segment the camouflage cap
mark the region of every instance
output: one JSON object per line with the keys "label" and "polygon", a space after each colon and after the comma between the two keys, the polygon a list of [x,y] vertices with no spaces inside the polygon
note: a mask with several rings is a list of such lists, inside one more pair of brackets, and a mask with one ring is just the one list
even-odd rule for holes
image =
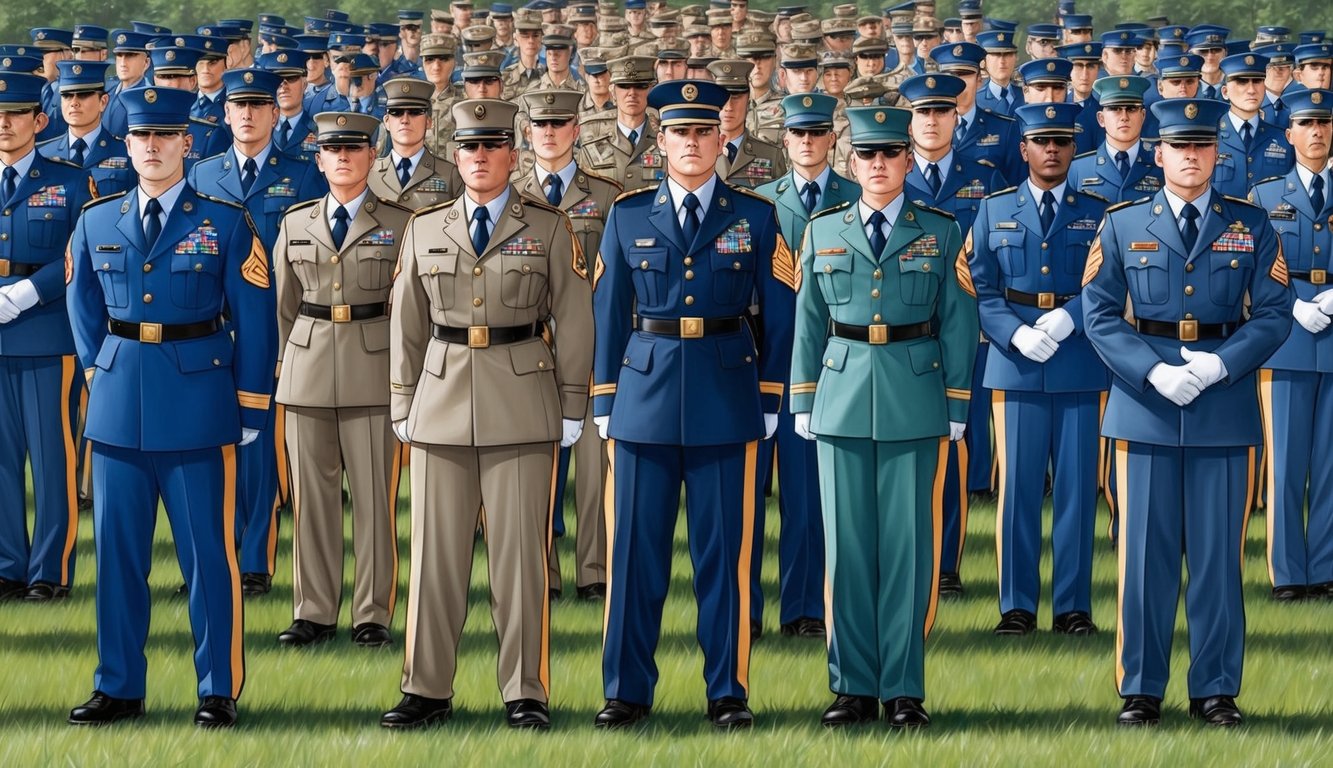
{"label": "camouflage cap", "polygon": [[441,33],[422,35],[420,54],[424,56],[445,56],[452,57],[456,55],[458,44],[457,38],[452,35]]}

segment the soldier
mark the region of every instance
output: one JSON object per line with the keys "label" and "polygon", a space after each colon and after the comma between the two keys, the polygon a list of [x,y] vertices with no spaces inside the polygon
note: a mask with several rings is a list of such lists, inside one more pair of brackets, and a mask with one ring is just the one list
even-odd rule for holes
{"label": "soldier", "polygon": [[551,25],[541,40],[545,51],[546,69],[533,88],[546,90],[558,88],[582,91],[585,86],[577,78],[571,68],[571,59],[573,44],[573,28],[566,25]]}
{"label": "soldier", "polygon": [[[97,561],[98,664],[92,697],[68,715],[71,724],[94,725],[143,716],[150,595],[147,583],[159,497],[163,501],[188,589],[200,704],[193,721],[201,727],[232,727],[244,677],[240,576],[235,548],[236,448],[255,441],[268,418],[275,361],[274,300],[267,257],[244,208],[196,193],[185,181],[183,159],[189,150],[188,111],[194,97],[186,91],[148,87],[124,92],[129,153],[139,178],[137,189],[123,196],[102,198],[83,213],[68,247],[69,315],[89,391],[86,436],[92,443]],[[230,314],[230,332],[223,329],[222,311]]]}
{"label": "soldier", "polygon": [[[438,156],[447,153],[448,141],[453,129],[451,108],[453,104],[466,88],[465,74],[467,66],[455,70],[457,42],[452,36],[431,34],[423,36],[422,51],[422,67],[426,78],[433,86],[430,104],[430,126],[426,138],[426,147]],[[495,96],[500,94],[499,66],[504,54],[498,51],[490,51],[470,55],[475,59],[490,63],[486,77],[493,81]],[[470,54],[463,54],[464,63],[468,60]],[[455,79],[463,82],[454,83]]]}
{"label": "soldier", "polygon": [[1100,107],[1092,88],[1100,73],[1101,44],[1088,42],[1062,46],[1056,49],[1060,57],[1070,61],[1068,100],[1083,108],[1076,120],[1075,150],[1077,155],[1093,151],[1104,138],[1104,130],[1097,120]]}
{"label": "soldier", "polygon": [[1130,76],[1135,74],[1135,53],[1141,42],[1135,30],[1117,29],[1105,33],[1101,36],[1102,54],[1102,65],[1106,76]]}
{"label": "soldier", "polygon": [[1326,89],[1330,87],[1330,76],[1333,71],[1333,46],[1321,42],[1298,45],[1293,51],[1295,65],[1293,72],[1296,80],[1307,89]]}
{"label": "soldier", "polygon": [[737,59],[725,59],[710,64],[707,69],[717,83],[729,92],[729,100],[720,113],[720,129],[724,138],[723,154],[717,159],[718,174],[728,185],[755,188],[785,174],[787,169],[783,150],[775,145],[747,134],[746,121],[749,111],[749,76],[753,65],[749,62]]}
{"label": "soldier", "polygon": [[[1117,723],[1128,726],[1157,724],[1167,683],[1183,557],[1190,576],[1185,601],[1191,660],[1188,678],[1189,714],[1217,726],[1238,725],[1243,718],[1233,699],[1239,691],[1244,654],[1244,610],[1241,583],[1242,546],[1261,427],[1255,372],[1289,336],[1293,299],[1281,244],[1263,209],[1218,193],[1210,184],[1225,103],[1202,99],[1166,99],[1153,104],[1163,139],[1155,148],[1155,160],[1164,170],[1165,187],[1154,196],[1109,209],[1089,254],[1082,293],[1085,333],[1114,376],[1101,432],[1115,441],[1116,481],[1121,514],[1116,680],[1123,705]],[[1134,320],[1125,321],[1131,301]]]}
{"label": "soldier", "polygon": [[1098,121],[1105,133],[1105,140],[1093,151],[1075,156],[1069,172],[1070,181],[1080,191],[1096,193],[1115,204],[1157,193],[1162,184],[1162,171],[1154,162],[1150,148],[1142,141],[1142,128],[1145,122],[1144,95],[1152,85],[1148,79],[1136,76],[1100,78],[1094,85],[1095,100],[1099,106]]}
{"label": "soldier", "polygon": [[1094,27],[1092,15],[1086,14],[1065,13],[1060,19],[1061,41],[1063,46],[1092,43]]}
{"label": "soldier", "polygon": [[108,92],[109,102],[103,117],[103,128],[113,135],[124,136],[126,132],[125,109],[120,103],[121,94],[146,84],[145,76],[150,64],[146,47],[149,35],[126,29],[116,29],[111,32],[109,37],[112,53],[114,57],[116,82]]}
{"label": "soldier", "polygon": [[317,131],[313,116],[305,110],[303,96],[305,83],[307,55],[303,51],[285,49],[262,54],[258,59],[257,65],[279,77],[276,96],[278,111],[278,117],[273,135],[273,143],[275,150],[283,154],[313,156],[317,150],[316,137]]}
{"label": "soldier", "polygon": [[1060,103],[1068,100],[1072,61],[1061,58],[1048,57],[1043,59],[1037,59],[1024,63],[1019,69],[1019,75],[1023,83],[1022,88],[1024,103]]}
{"label": "soldier", "polygon": [[999,31],[989,31],[977,35],[977,43],[985,50],[985,69],[989,78],[984,86],[977,89],[975,99],[979,107],[1010,117],[1015,108],[1024,103],[1023,93],[1013,81],[1017,50],[1011,32]]}
{"label": "soldier", "polygon": [[454,199],[462,192],[462,181],[456,166],[427,149],[425,141],[431,127],[429,112],[434,88],[429,82],[411,78],[396,78],[386,83],[387,109],[382,123],[392,145],[389,153],[377,159],[369,177],[370,190],[379,198],[393,201],[411,210],[418,210]]}
{"label": "soldier", "polygon": [[1053,468],[1053,631],[1082,636],[1098,631],[1091,618],[1092,541],[1097,499],[1098,444],[1096,436],[1101,394],[1108,386],[1106,370],[1078,328],[1081,312],[1078,285],[1086,255],[1108,201],[1091,193],[1067,190],[1077,104],[1022,105],[1016,111],[1024,136],[1020,149],[1031,170],[1027,182],[983,200],[968,240],[968,263],[978,299],[982,330],[992,341],[983,384],[992,390],[1000,484],[996,540],[1001,621],[994,627],[997,635],[1021,635],[1034,631],[1040,590],[1041,516],[1048,464]]}
{"label": "soldier", "polygon": [[[225,87],[222,76],[228,68],[226,51],[218,49],[222,47],[214,45],[207,48],[200,47],[196,50],[201,51],[193,68],[197,84],[197,100],[191,108],[191,118],[215,125],[223,125],[225,114]],[[157,74],[160,68],[156,59],[153,62],[154,81],[157,82]],[[203,27],[201,32],[214,31],[215,27]],[[186,48],[185,42],[176,44],[178,48]],[[150,51],[150,58],[155,54]],[[216,41],[206,40],[211,43]]]}
{"label": "soldier", "polygon": [[1268,64],[1265,71],[1264,96],[1261,112],[1262,119],[1284,130],[1289,127],[1290,115],[1283,98],[1293,94],[1302,87],[1292,77],[1293,58],[1291,45],[1285,44],[1271,44],[1256,48],[1255,52],[1268,57]]}
{"label": "soldier", "polygon": [[306,111],[313,115],[312,106],[316,103],[316,99],[323,99],[322,91],[334,83],[329,73],[328,36],[308,34],[297,36],[299,50],[307,55],[306,64],[307,74],[304,98]]}
{"label": "soldier", "polygon": [[[781,523],[779,535],[780,632],[786,636],[818,638],[825,636],[823,592],[824,578],[823,528],[820,515],[816,447],[795,434],[791,409],[782,407],[774,439],[779,492],[778,504]],[[839,101],[822,93],[789,96],[782,102],[785,116],[784,143],[792,172],[755,190],[774,202],[784,241],[801,243],[809,219],[818,212],[858,198],[861,187],[831,170],[828,159],[833,141],[833,112]],[[756,547],[752,557],[751,600],[751,621],[762,623],[763,598],[759,585],[764,516],[756,517],[755,535]]]}
{"label": "soldier", "polygon": [[581,72],[587,89],[580,103],[579,116],[585,118],[607,110],[613,110],[616,106],[611,94],[611,85],[606,50],[599,48],[580,49]]}
{"label": "soldier", "polygon": [[[364,53],[358,53],[347,57],[343,57],[339,60],[347,59],[346,63],[348,78],[348,85],[346,95],[346,111],[374,115],[378,120],[384,117],[384,107],[381,99],[377,98],[377,81],[379,73],[378,63],[374,58]],[[330,106],[326,96],[325,110]],[[336,86],[329,90],[338,93]]]}
{"label": "soldier", "polygon": [[507,65],[502,73],[504,100],[511,100],[538,83],[546,68],[540,63],[539,56],[543,36],[540,12],[525,8],[515,10],[516,48],[517,56],[513,63]]}
{"label": "soldier", "polygon": [[401,50],[398,59],[400,72],[411,73],[419,68],[421,51],[423,11],[419,10],[400,9],[397,14],[398,28],[398,36]]}
{"label": "soldier", "polygon": [[[565,211],[584,254],[597,254],[610,206],[621,190],[617,183],[580,169],[574,160],[574,149],[578,136],[577,109],[582,97],[575,92],[559,89],[546,91],[530,91],[522,98],[531,123],[526,130],[535,161],[531,171],[514,180],[519,192]],[[579,600],[604,599],[606,592],[606,533],[603,496],[609,463],[605,442],[599,437],[590,412],[585,420],[582,436],[572,448],[562,448],[558,466],[567,470],[569,455],[574,454],[577,521],[576,556],[576,589]],[[560,593],[563,585],[555,539],[551,541],[549,561],[551,594]],[[558,470],[552,512],[558,517],[563,505],[566,471]]]}
{"label": "soldier", "polygon": [[109,32],[106,28],[90,24],[75,24],[71,41],[74,60],[96,62],[103,62],[107,60]]}
{"label": "soldier", "polygon": [[648,111],[647,94],[654,81],[653,61],[650,57],[630,56],[608,61],[616,100],[615,112],[603,118],[587,121],[585,128],[591,135],[584,138],[578,151],[577,160],[580,167],[612,180],[631,190],[650,185],[656,186],[665,176],[664,156],[657,146],[658,118]]}
{"label": "soldier", "polygon": [[710,41],[710,55],[719,58],[736,58],[736,52],[734,43],[735,31],[730,10],[716,9],[708,11],[707,20],[707,28]]}
{"label": "soldier", "polygon": [[811,219],[801,246],[794,350],[791,368],[791,406],[796,434],[817,443],[826,548],[829,679],[835,699],[820,719],[829,728],[876,720],[882,700],[886,722],[893,728],[927,727],[923,646],[934,620],[941,520],[940,497],[948,441],[963,438],[978,328],[976,309],[964,271],[953,264],[963,256],[962,236],[951,215],[910,202],[903,190],[910,164],[909,110],[886,107],[850,107],[853,166],[862,186],[859,201],[827,209]]}
{"label": "soldier", "polygon": [[781,90],[774,87],[776,56],[775,42],[770,35],[755,33],[746,33],[740,37],[737,47],[738,56],[754,64],[750,76],[750,114],[747,118],[747,130],[766,141],[777,142],[782,129],[783,117],[780,104],[784,95]]}
{"label": "soldier", "polygon": [[1294,163],[1294,154],[1281,129],[1262,120],[1259,113],[1262,104],[1267,56],[1247,52],[1222,59],[1221,68],[1226,78],[1221,92],[1230,104],[1230,109],[1218,130],[1218,157],[1212,183],[1221,194],[1244,198],[1252,186],[1262,179],[1286,174]]}
{"label": "soldier", "polygon": [[[547,548],[556,443],[571,445],[579,438],[586,410],[593,329],[587,267],[567,217],[557,209],[519,194],[507,180],[517,161],[513,128],[518,106],[498,100],[464,100],[454,106],[456,157],[466,189],[456,201],[419,212],[407,229],[393,295],[390,349],[391,415],[399,438],[411,443],[413,548],[402,701],[380,719],[383,727],[408,728],[443,720],[451,714],[456,653],[467,611],[468,577],[479,510],[485,509],[493,614],[500,640],[498,670],[508,725],[518,728],[549,728],[549,620]],[[549,319],[555,352],[540,338]]]}
{"label": "soldier", "polygon": [[791,44],[783,47],[781,65],[778,74],[779,83],[787,94],[815,93],[818,84],[819,74],[817,53],[815,47],[802,44]]}
{"label": "soldier", "polygon": [[68,127],[67,133],[39,145],[37,150],[47,158],[62,158],[88,171],[87,188],[92,198],[127,191],[135,182],[134,171],[129,165],[123,138],[112,135],[100,125],[108,99],[105,90],[105,75],[108,65],[104,62],[70,60],[59,62],[60,77],[57,86],[60,95],[62,115]]}
{"label": "soldier", "polygon": [[[1286,131],[1298,163],[1286,176],[1263,181],[1251,189],[1250,200],[1265,210],[1285,254],[1291,254],[1290,275],[1296,296],[1292,310],[1294,320],[1289,337],[1259,371],[1259,395],[1263,416],[1265,453],[1267,457],[1268,567],[1273,599],[1284,602],[1309,598],[1333,598],[1333,541],[1330,504],[1333,499],[1329,472],[1316,457],[1325,457],[1328,444],[1329,373],[1333,373],[1333,359],[1325,356],[1330,351],[1329,315],[1333,308],[1333,292],[1328,291],[1329,217],[1329,144],[1333,113],[1333,92],[1319,89],[1298,91],[1284,97],[1291,124]],[[1307,481],[1309,510],[1306,522]]]}
{"label": "soldier", "polygon": [[1201,57],[1201,80],[1198,93],[1200,98],[1224,100],[1222,91],[1224,75],[1220,68],[1220,62],[1226,55],[1226,40],[1229,30],[1215,25],[1199,25],[1189,31],[1185,38],[1190,52]]}
{"label": "soldier", "polygon": [[883,39],[878,37],[863,37],[855,42],[853,46],[853,55],[855,59],[856,73],[856,78],[877,76],[884,71],[885,59],[887,52],[887,46]]}

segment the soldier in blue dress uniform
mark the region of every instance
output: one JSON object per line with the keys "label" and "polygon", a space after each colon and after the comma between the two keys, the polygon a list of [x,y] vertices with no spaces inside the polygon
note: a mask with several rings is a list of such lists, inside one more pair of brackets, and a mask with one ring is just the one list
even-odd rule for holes
{"label": "soldier in blue dress uniform", "polygon": [[[92,442],[97,583],[98,664],[92,697],[69,714],[71,724],[93,726],[144,714],[149,601],[148,578],[159,498],[163,501],[187,587],[200,704],[194,722],[203,727],[233,726],[244,677],[240,575],[235,546],[236,446],[254,441],[268,420],[276,359],[275,300],[266,253],[243,207],[199,194],[186,183],[183,160],[189,149],[188,110],[193,97],[188,91],[148,87],[125,92],[129,152],[140,181],[125,195],[100,199],[83,212],[67,250],[68,309],[77,351],[90,391],[85,436]],[[223,329],[222,312],[229,313],[231,333]]]}
{"label": "soldier in blue dress uniform", "polygon": [[117,81],[108,91],[109,101],[103,117],[103,128],[113,135],[124,136],[127,129],[125,107],[121,103],[121,97],[125,92],[148,84],[146,77],[149,67],[147,45],[151,35],[127,29],[117,29],[110,32],[109,43]]}
{"label": "soldier in blue dress uniform", "polygon": [[262,54],[256,65],[281,77],[276,99],[279,113],[273,139],[275,150],[285,154],[312,157],[318,151],[317,140],[317,128],[313,113],[306,111],[303,95],[308,55],[302,51],[285,49]]}
{"label": "soldier in blue dress uniform", "polygon": [[[277,122],[276,93],[281,77],[265,69],[229,69],[224,75],[226,98],[224,121],[230,126],[234,144],[224,153],[201,161],[188,172],[188,183],[200,193],[245,206],[267,253],[273,250],[283,215],[291,206],[320,197],[328,190],[323,178],[310,161],[281,153],[272,144],[273,129]],[[276,521],[278,481],[278,456],[273,419],[269,419],[259,439],[238,451],[237,506],[236,531],[244,595],[255,596],[269,592],[277,544]]]}
{"label": "soldier in blue dress uniform", "polygon": [[38,134],[38,141],[42,142],[54,138],[67,129],[60,107],[60,96],[56,86],[58,75],[55,66],[62,60],[72,57],[73,30],[43,27],[30,29],[30,34],[37,52],[33,55],[40,55],[43,63],[42,70],[38,74],[47,78],[42,90],[41,99],[41,109],[47,116],[47,124]]}
{"label": "soldier in blue dress uniform", "polygon": [[1151,150],[1142,140],[1142,130],[1145,120],[1144,95],[1152,85],[1147,79],[1139,76],[1113,76],[1099,79],[1093,86],[1100,109],[1097,120],[1105,132],[1105,138],[1094,150],[1077,155],[1070,168],[1069,177],[1078,190],[1094,193],[1116,203],[1155,194],[1162,185],[1162,171],[1155,163]]}
{"label": "soldier in blue dress uniform", "polygon": [[1294,320],[1289,337],[1259,371],[1259,396],[1264,418],[1268,536],[1268,570],[1275,600],[1290,601],[1307,597],[1333,598],[1333,467],[1327,460],[1333,426],[1333,334],[1328,331],[1333,304],[1333,291],[1329,287],[1329,254],[1333,252],[1328,161],[1330,134],[1333,123],[1333,92],[1323,89],[1301,90],[1284,97],[1291,123],[1287,131],[1298,163],[1287,175],[1263,181],[1251,189],[1250,200],[1264,209],[1283,246],[1295,295],[1292,313]]}
{"label": "soldier in blue dress uniform", "polygon": [[[65,285],[61,251],[75,225],[80,207],[88,198],[86,173],[67,161],[50,159],[35,152],[35,137],[47,120],[39,105],[44,79],[30,74],[0,73],[0,168],[0,196],[6,215],[0,218],[0,383],[0,433],[6,435],[0,463],[0,600],[25,598],[36,602],[66,597],[73,579],[77,514],[74,416],[81,384],[76,374],[73,342],[65,309]],[[31,540],[28,535],[25,464],[30,461],[35,512]]]}
{"label": "soldier in blue dress uniform", "polygon": [[[1189,574],[1185,605],[1191,659],[1188,676],[1191,715],[1220,726],[1240,724],[1242,716],[1234,701],[1240,687],[1244,647],[1241,559],[1261,426],[1255,372],[1290,335],[1293,297],[1281,244],[1263,209],[1220,193],[1209,184],[1218,151],[1216,142],[1226,103],[1201,99],[1166,99],[1153,105],[1163,140],[1154,150],[1166,184],[1156,196],[1110,208],[1089,253],[1082,294],[1085,332],[1113,376],[1101,434],[1115,441],[1116,481],[1121,517],[1115,681],[1124,703],[1117,722],[1129,726],[1159,723],[1167,682],[1183,558]],[[1125,320],[1132,303],[1133,321]]]}
{"label": "soldier in blue dress uniform", "polygon": [[[669,578],[672,536],[684,481],[710,721],[719,728],[748,727],[754,719],[747,703],[750,647],[748,582],[754,517],[761,499],[757,474],[758,444],[776,430],[790,345],[795,267],[769,200],[723,184],[713,168],[721,147],[719,110],[729,97],[724,88],[707,81],[680,80],[659,84],[648,94],[648,105],[660,111],[661,125],[657,140],[667,160],[667,177],[658,185],[622,195],[609,215],[595,267],[594,318],[597,326],[592,394],[595,420],[604,439],[615,439],[612,465],[614,512],[608,515],[607,612],[603,656],[606,705],[596,718],[598,727],[623,727],[649,716],[657,674],[653,660]],[[756,294],[763,331],[759,351],[742,317]]]}
{"label": "soldier in blue dress uniform", "polygon": [[1063,103],[1021,106],[1016,112],[1024,133],[1022,151],[1031,169],[1029,181],[984,200],[968,239],[969,263],[977,295],[982,331],[993,341],[983,383],[994,391],[993,406],[1000,479],[996,545],[999,574],[1000,635],[1021,635],[1035,630],[1040,590],[1041,524],[1047,466],[1053,468],[1053,630],[1062,634],[1085,635],[1097,631],[1091,617],[1092,542],[1097,498],[1097,428],[1101,397],[1109,378],[1082,331],[1079,281],[1090,245],[1107,204],[1105,197],[1074,190],[1068,179],[1078,105]]}
{"label": "soldier in blue dress uniform", "polygon": [[130,165],[123,137],[113,135],[102,127],[101,121],[108,99],[105,90],[105,74],[109,64],[102,62],[67,60],[58,63],[60,78],[58,82],[62,110],[69,128],[65,134],[40,144],[37,151],[49,158],[62,158],[88,171],[88,191],[93,198],[125,191],[135,185],[136,177]]}
{"label": "soldier in blue dress uniform", "polygon": [[977,35],[977,44],[987,53],[985,58],[989,79],[977,90],[976,101],[978,107],[1011,117],[1015,108],[1025,103],[1023,92],[1013,78],[1017,49],[1013,32],[992,29]]}
{"label": "soldier in blue dress uniform", "polygon": [[1008,183],[1013,184],[1026,178],[1026,167],[1018,153],[1019,138],[1016,124],[1012,117],[992,111],[982,106],[978,100],[978,92],[982,82],[980,67],[987,51],[973,43],[957,43],[935,47],[929,55],[942,72],[956,76],[964,81],[965,87],[958,97],[957,104],[958,123],[955,129],[954,151],[969,151],[979,159],[985,159],[993,163]]}
{"label": "soldier in blue dress uniform", "polygon": [[1281,129],[1262,120],[1260,114],[1264,92],[1263,81],[1268,58],[1260,54],[1246,53],[1225,57],[1220,64],[1226,78],[1222,92],[1230,104],[1230,110],[1219,123],[1217,164],[1212,183],[1221,194],[1244,198],[1253,185],[1263,179],[1286,174],[1294,163],[1293,152]]}

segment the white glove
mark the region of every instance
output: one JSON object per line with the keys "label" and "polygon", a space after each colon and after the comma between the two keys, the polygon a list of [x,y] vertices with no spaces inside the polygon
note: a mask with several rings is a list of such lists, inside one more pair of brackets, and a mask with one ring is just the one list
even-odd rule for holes
{"label": "white glove", "polygon": [[1158,363],[1148,373],[1148,381],[1161,395],[1176,405],[1184,408],[1202,392],[1204,386],[1196,374],[1186,366],[1175,366],[1164,363]]}
{"label": "white glove", "polygon": [[1329,288],[1321,292],[1314,297],[1314,302],[1318,304],[1320,311],[1327,315],[1333,315],[1333,288]]}
{"label": "white glove", "polygon": [[593,420],[598,429],[599,437],[603,440],[608,440],[609,416],[594,416]]}
{"label": "white glove", "polygon": [[398,439],[403,443],[411,443],[406,424],[406,419],[393,422],[393,430]]}
{"label": "white glove", "polygon": [[956,442],[962,439],[967,425],[963,422],[949,421],[949,438],[951,442]]}
{"label": "white glove", "polygon": [[582,420],[576,419],[562,419],[562,436],[560,444],[562,448],[569,448],[580,439],[583,428],[583,424]]}
{"label": "white glove", "polygon": [[763,417],[764,421],[765,435],[764,439],[768,439],[772,438],[776,430],[778,423],[778,414],[774,413],[773,414],[765,413]]}
{"label": "white glove", "polygon": [[260,433],[259,429],[242,428],[242,436],[237,446],[244,446],[248,445],[257,439]]}
{"label": "white glove", "polygon": [[31,279],[25,279],[8,286],[7,297],[22,311],[26,311],[39,303],[40,297]]}
{"label": "white glove", "polygon": [[1064,340],[1074,332],[1074,326],[1073,319],[1065,309],[1057,308],[1044,313],[1034,324],[1035,329],[1044,332],[1054,341],[1058,343]]}
{"label": "white glove", "polygon": [[1303,328],[1312,334],[1316,334],[1326,329],[1333,320],[1322,311],[1320,302],[1308,302],[1298,299],[1293,304],[1293,317]]}
{"label": "white glove", "polygon": [[9,322],[18,317],[22,311],[8,296],[8,292],[0,287],[0,324]]}
{"label": "white glove", "polygon": [[808,412],[804,413],[798,413],[794,414],[794,430],[797,435],[806,440],[814,440],[816,437],[810,430],[811,413]]}
{"label": "white glove", "polygon": [[1228,376],[1225,366],[1218,354],[1207,352],[1196,352],[1182,346],[1181,351],[1182,358],[1186,361],[1186,367],[1198,377],[1204,388],[1211,386]]}
{"label": "white glove", "polygon": [[1050,359],[1058,349],[1059,344],[1044,331],[1025,325],[1019,327],[1014,333],[1010,341],[1011,345],[1027,358],[1039,363],[1043,363]]}

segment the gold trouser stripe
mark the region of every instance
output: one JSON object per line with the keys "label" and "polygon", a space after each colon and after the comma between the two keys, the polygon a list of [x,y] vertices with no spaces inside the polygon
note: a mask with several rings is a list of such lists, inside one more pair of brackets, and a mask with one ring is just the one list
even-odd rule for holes
{"label": "gold trouser stripe", "polygon": [[[932,543],[933,563],[929,602],[924,627],[924,637],[928,638],[933,627],[938,607],[938,587],[943,534],[943,492],[947,469],[949,440],[947,436],[939,438],[936,468],[933,481],[931,501],[932,511]],[[966,495],[964,490],[960,495]]]}
{"label": "gold trouser stripe", "polygon": [[959,514],[960,520],[958,540],[958,553],[955,567],[961,572],[961,561],[966,537],[969,512],[969,494],[967,486],[969,455],[965,438],[956,442],[958,459],[957,476],[959,492]]}
{"label": "gold trouser stripe", "polygon": [[286,446],[285,427],[285,415],[286,409],[284,405],[278,404],[275,409],[275,424],[274,435],[276,451],[276,464],[278,476],[278,494],[279,502],[290,500],[290,464]]}
{"label": "gold trouser stripe", "polygon": [[737,645],[737,680],[748,695],[748,678],[751,644],[749,627],[750,613],[750,576],[756,506],[758,441],[751,441],[746,444],[743,477],[745,484],[743,492],[741,543],[737,567],[738,610]]}
{"label": "gold trouser stripe", "polygon": [[[1256,450],[1255,446],[1249,446],[1247,451],[1246,492],[1239,547],[1239,563],[1242,574],[1244,567],[1244,552],[1248,526],[1255,496],[1255,472]],[[1268,509],[1269,547],[1271,553],[1273,508]],[[1268,472],[1272,476],[1272,465],[1270,461]],[[1270,579],[1272,578],[1271,557],[1270,558]]]}
{"label": "gold trouser stripe", "polygon": [[66,538],[62,553],[60,582],[62,586],[69,586],[69,568],[78,532],[77,461],[78,453],[76,448],[70,403],[76,385],[83,387],[75,382],[75,359],[73,354],[61,357],[61,382],[59,406],[62,439],[66,463],[65,474],[67,527]]}
{"label": "gold trouser stripe", "polygon": [[79,411],[78,409],[79,439],[82,443],[82,451],[83,471],[79,481],[80,488],[84,489],[88,498],[92,498],[92,445],[91,441],[83,439],[83,428],[86,423],[86,417],[89,393],[86,384],[80,388]]}
{"label": "gold trouser stripe", "polygon": [[1116,489],[1119,503],[1119,515],[1122,534],[1117,549],[1117,566],[1118,570],[1117,593],[1117,620],[1115,654],[1115,668],[1117,691],[1122,691],[1125,672],[1123,661],[1124,635],[1124,595],[1127,566],[1127,542],[1123,533],[1126,529],[1130,514],[1128,442],[1123,440],[1114,440]]}
{"label": "gold trouser stripe", "polygon": [[603,512],[606,531],[606,588],[607,592],[604,607],[603,635],[604,643],[609,625],[613,591],[615,587],[613,554],[615,537],[615,439],[607,439],[604,446],[608,456],[608,467],[605,482],[603,498]]}
{"label": "gold trouser stripe", "polygon": [[761,381],[759,387],[761,394],[769,394],[781,397],[784,391],[784,384],[780,382],[767,382]]}
{"label": "gold trouser stripe", "polygon": [[1006,494],[1006,470],[1007,466],[1006,441],[1005,397],[1003,390],[992,390],[992,407],[995,437],[995,451],[998,480],[995,541],[997,562],[997,585],[1002,586],[1002,569],[1004,545],[1003,537],[1006,508],[1005,502]]}
{"label": "gold trouser stripe", "polygon": [[402,473],[403,447],[395,438],[390,441],[389,449],[394,453],[389,479],[388,498],[389,531],[392,543],[392,560],[390,593],[388,603],[388,615],[391,621],[395,611],[399,579],[399,551],[396,521],[397,506]]}
{"label": "gold trouser stripe", "polygon": [[[1099,436],[1098,475],[1104,497],[1108,506],[1109,516],[1107,534],[1109,539],[1116,540],[1116,523],[1118,515],[1115,498],[1112,488],[1114,482],[1111,457],[1114,451],[1114,440]],[[1104,420],[1108,399],[1109,392],[1104,391],[1099,394],[1099,416],[1098,420],[1099,430]]]}
{"label": "gold trouser stripe", "polygon": [[236,445],[221,446],[223,465],[223,545],[225,549],[231,584],[232,608],[231,647],[231,665],[232,685],[231,698],[238,698],[244,681],[243,631],[244,627],[239,565],[237,560],[235,530],[236,462]]}
{"label": "gold trouser stripe", "polygon": [[549,564],[551,548],[554,540],[553,528],[555,496],[559,467],[560,444],[556,442],[553,446],[552,465],[548,498],[548,508],[545,542],[542,552],[541,572],[543,576],[543,582],[541,628],[541,650],[538,671],[539,679],[548,701],[550,697],[550,669],[549,658],[550,636],[550,569]]}
{"label": "gold trouser stripe", "polygon": [[[1268,576],[1272,585],[1277,587],[1273,560],[1275,529],[1277,484],[1275,480],[1275,468],[1271,458],[1275,445],[1272,385],[1273,369],[1259,369],[1257,383],[1265,451],[1264,453],[1266,482],[1268,498],[1266,521],[1266,559]],[[1244,544],[1251,508],[1248,489],[1247,499],[1241,539],[1242,555],[1241,564],[1243,569],[1244,560],[1243,555]],[[1253,484],[1253,472],[1247,482]],[[1251,462],[1253,462],[1253,449],[1251,449]]]}

